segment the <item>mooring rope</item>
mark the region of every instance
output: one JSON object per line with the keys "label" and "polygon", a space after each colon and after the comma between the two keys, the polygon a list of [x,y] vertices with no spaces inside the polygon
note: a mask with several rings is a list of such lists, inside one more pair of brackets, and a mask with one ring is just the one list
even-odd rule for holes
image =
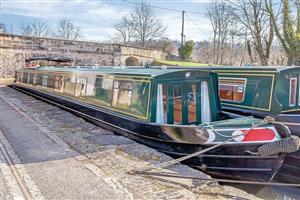
{"label": "mooring rope", "polygon": [[206,178],[190,176],[186,176],[180,175],[173,173],[154,172],[153,172],[144,171],[142,172],[138,172],[135,174],[139,174],[147,176],[152,176],[169,177],[178,178],[189,179],[206,181],[210,181],[228,183],[233,183],[246,184],[255,185],[274,186],[293,187],[300,187],[300,184],[286,183],[272,182],[254,181],[237,180],[231,179],[224,179],[210,178]]}
{"label": "mooring rope", "polygon": [[[255,128],[260,126],[274,122],[274,118],[268,116],[265,118],[260,122],[252,125],[250,129],[240,134],[235,135],[233,136],[229,139],[217,144],[210,147],[202,150],[185,156],[172,160],[161,163],[157,165],[144,168],[137,170],[132,170],[127,173],[134,174],[136,174],[136,172],[150,171],[156,168],[165,168],[183,161],[207,152],[219,147],[231,141],[237,137],[246,135],[248,133]],[[212,131],[218,134],[218,132],[210,125],[212,127]]]}
{"label": "mooring rope", "polygon": [[294,122],[286,122],[278,121],[276,122],[281,123],[285,125],[298,126],[300,126],[300,123]]}
{"label": "mooring rope", "polygon": [[[211,181],[227,183],[233,183],[246,184],[257,185],[272,186],[295,187],[300,187],[300,184],[286,183],[268,182],[256,181],[234,180],[210,178],[204,178],[191,176],[187,176],[179,175],[175,173],[161,172],[152,172],[150,171],[156,168],[165,168],[193,157],[207,152],[211,150],[221,146],[229,142],[235,138],[241,136],[245,135],[255,128],[263,125],[272,123],[276,124],[280,124],[277,122],[275,122],[274,118],[268,116],[261,121],[261,122],[254,124],[252,124],[251,129],[248,130],[240,134],[232,136],[231,138],[223,142],[210,147],[200,151],[184,156],[180,158],[165,162],[151,167],[143,168],[139,170],[132,170],[127,173],[132,174],[137,174],[144,175],[149,177],[153,176],[168,177],[179,178],[190,179],[206,181]],[[215,130],[215,128],[209,124],[208,123],[208,127],[210,127],[215,133],[219,134],[219,132]]]}

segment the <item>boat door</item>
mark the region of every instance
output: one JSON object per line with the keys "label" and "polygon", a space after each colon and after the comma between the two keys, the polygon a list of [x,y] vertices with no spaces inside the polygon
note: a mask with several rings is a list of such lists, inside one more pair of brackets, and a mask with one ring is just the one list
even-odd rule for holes
{"label": "boat door", "polygon": [[[201,82],[206,82],[207,87],[207,81],[195,81],[193,82],[189,81],[187,82],[173,82],[168,85],[168,124],[197,124],[204,120],[201,116],[202,110],[206,110],[205,108],[201,108],[201,101],[203,101],[203,93],[201,96],[201,91],[207,93],[206,96],[209,100],[208,94],[208,90],[205,89],[205,83]],[[210,112],[210,108],[209,110],[208,112]],[[210,120],[205,120],[208,121]]]}

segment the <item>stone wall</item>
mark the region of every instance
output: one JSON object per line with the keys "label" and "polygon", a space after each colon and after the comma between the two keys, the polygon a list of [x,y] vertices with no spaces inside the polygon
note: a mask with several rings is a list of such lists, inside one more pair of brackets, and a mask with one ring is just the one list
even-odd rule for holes
{"label": "stone wall", "polygon": [[156,51],[151,49],[143,48],[138,48],[127,46],[122,46],[121,49],[121,62],[123,65],[128,57],[133,57],[137,58],[140,65],[144,65],[147,63],[152,63],[154,59],[165,59],[167,55],[167,54],[164,53],[160,51]]}
{"label": "stone wall", "polygon": [[63,40],[59,39],[33,37],[16,35],[6,34],[0,34],[0,77],[11,77],[16,69],[21,68],[25,66],[25,59],[44,56],[49,57],[63,57],[72,59],[74,65],[92,65],[109,66],[113,65],[116,66],[125,65],[127,58],[132,57],[137,59],[139,65],[144,65],[148,62],[152,62],[156,59],[163,59],[167,56],[163,52],[151,49],[127,46],[116,44],[110,44],[82,41]]}

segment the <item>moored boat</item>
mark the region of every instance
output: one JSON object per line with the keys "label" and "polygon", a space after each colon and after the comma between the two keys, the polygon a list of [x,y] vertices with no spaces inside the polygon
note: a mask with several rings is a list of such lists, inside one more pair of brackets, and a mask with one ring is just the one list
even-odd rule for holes
{"label": "moored boat", "polygon": [[[276,121],[279,121],[287,125],[290,129],[292,134],[300,137],[300,66],[281,66],[279,67],[245,67],[241,68],[233,67],[227,67],[215,69],[214,70],[219,76],[219,93],[222,105],[222,109],[232,114],[238,114],[238,116],[244,116],[251,115],[262,118],[266,116],[270,116],[274,117]],[[280,182],[293,182],[300,183],[300,151],[288,155],[275,178]]]}
{"label": "moored boat", "polygon": [[300,67],[291,66],[281,67],[246,67],[241,68],[227,67],[215,69],[214,70],[219,76],[219,93],[223,109],[229,112],[246,115],[251,115],[259,117],[264,117],[267,115],[274,117],[278,121],[285,123],[291,130],[293,134],[300,136],[300,97],[299,99],[300,91],[300,83],[299,79],[300,75]]}
{"label": "moored boat", "polygon": [[217,75],[207,70],[189,69],[139,68],[129,69],[118,67],[39,67],[41,68],[19,70],[16,74],[16,80],[13,87],[53,103],[64,108],[68,108],[72,112],[81,116],[94,123],[126,136],[175,157],[179,157],[199,151],[220,143],[224,143],[219,147],[186,161],[186,163],[200,169],[213,176],[235,179],[269,181],[273,178],[280,167],[287,153],[284,149],[271,153],[267,150],[290,139],[290,132],[285,126],[267,123],[261,119],[250,117],[231,119],[226,119],[226,115],[222,114],[218,94]]}
{"label": "moored boat", "polygon": [[[300,137],[300,66],[248,66],[244,67],[224,66],[213,66],[211,67],[189,67],[189,69],[201,69],[216,72],[218,75],[219,91],[218,91],[222,107],[222,111],[228,114],[232,117],[252,116],[260,118],[271,116],[276,120],[288,126],[292,134]],[[276,177],[279,182],[293,182],[300,183],[300,151],[290,154],[289,153]],[[183,68],[181,67],[168,67],[171,68]]]}
{"label": "moored boat", "polygon": [[247,66],[243,67],[231,66],[191,67],[169,66],[167,67],[171,69],[195,69],[211,71],[218,74],[218,91],[223,111],[227,112],[234,117],[247,116],[252,116],[262,118],[266,116],[271,116],[288,126],[294,135],[300,136],[300,66]]}

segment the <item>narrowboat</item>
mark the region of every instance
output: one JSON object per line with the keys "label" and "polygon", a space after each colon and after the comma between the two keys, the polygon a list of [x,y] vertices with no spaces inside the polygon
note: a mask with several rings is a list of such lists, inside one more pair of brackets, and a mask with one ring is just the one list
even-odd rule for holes
{"label": "narrowboat", "polygon": [[[247,66],[243,67],[225,66],[212,66],[210,67],[189,67],[189,69],[199,69],[212,71],[218,74],[219,96],[221,103],[223,112],[228,114],[232,117],[251,116],[262,118],[269,116],[273,117],[277,121],[281,122],[289,127],[292,134],[300,137],[300,66],[278,66],[274,67],[270,66]],[[295,182],[300,183],[300,151],[288,155],[276,178],[281,182]],[[167,67],[170,68],[184,68],[182,67]]]}
{"label": "narrowboat", "polygon": [[266,116],[271,116],[288,126],[293,134],[300,136],[300,66],[278,66],[274,67],[270,66],[245,66],[245,67],[229,66],[191,67],[167,66],[171,69],[195,69],[212,71],[218,74],[218,79],[219,97],[221,101],[222,109],[225,113],[229,114],[233,117],[248,116],[252,116],[262,118]]}
{"label": "narrowboat", "polygon": [[218,95],[217,74],[207,70],[191,69],[145,68],[106,67],[41,67],[33,69],[22,69],[16,72],[15,82],[12,86],[14,88],[62,107],[102,127],[109,129],[174,157],[180,157],[223,143],[222,145],[201,155],[189,159],[184,162],[215,177],[248,180],[271,181],[283,162],[287,153],[286,149],[277,150],[273,152],[263,152],[292,138],[289,129],[284,125],[274,123],[261,123],[265,121],[257,118],[248,117],[229,119],[221,111],[221,106]]}
{"label": "narrowboat", "polygon": [[300,67],[291,67],[249,67],[245,68],[245,67],[237,69],[232,67],[221,68],[214,71],[219,75],[219,94],[223,110],[238,114],[247,115],[251,115],[259,117],[265,117],[266,115],[273,116],[278,121],[285,123],[291,130],[293,134],[300,136],[300,97],[299,99],[300,91]]}
{"label": "narrowboat", "polygon": [[[287,125],[290,129],[292,134],[300,136],[300,66],[280,66],[278,67],[241,67],[243,68],[231,67],[220,68],[212,70],[219,75],[219,95],[221,102],[223,111],[229,112],[232,114],[236,114],[245,116],[250,115],[262,118],[266,116],[272,116],[277,121],[279,121]],[[281,182],[295,182],[300,183],[300,151],[287,155],[284,163],[278,173],[276,179]]]}

